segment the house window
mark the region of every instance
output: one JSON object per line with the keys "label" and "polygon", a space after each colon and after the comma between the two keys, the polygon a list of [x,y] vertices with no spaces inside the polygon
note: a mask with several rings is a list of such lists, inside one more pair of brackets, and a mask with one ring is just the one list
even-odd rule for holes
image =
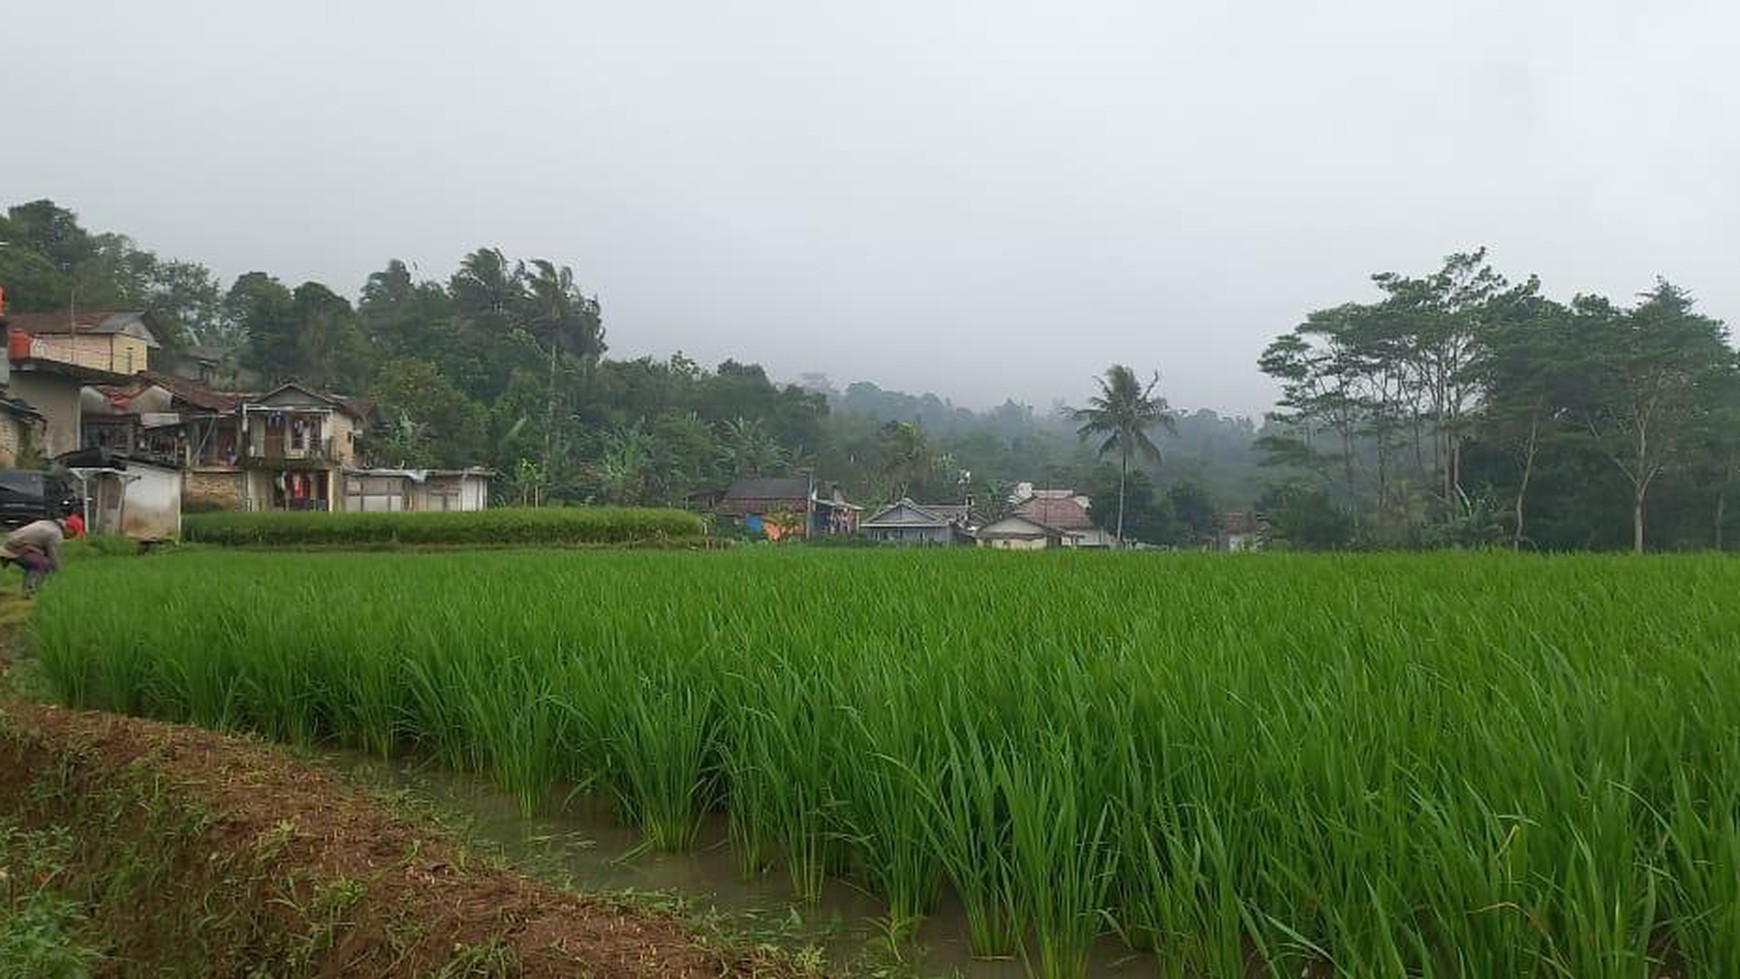
{"label": "house window", "polygon": [[318,442],[318,422],[312,419],[302,418],[296,418],[290,423],[291,449],[306,452],[312,444]]}

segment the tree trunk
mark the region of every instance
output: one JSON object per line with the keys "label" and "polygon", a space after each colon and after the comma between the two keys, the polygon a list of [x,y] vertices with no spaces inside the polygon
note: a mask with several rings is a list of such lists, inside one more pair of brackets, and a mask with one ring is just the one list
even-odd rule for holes
{"label": "tree trunk", "polygon": [[1116,545],[1120,550],[1123,546],[1123,533],[1125,506],[1125,487],[1127,476],[1129,451],[1126,446],[1122,454],[1121,462],[1118,509],[1115,535]]}
{"label": "tree trunk", "polygon": [[1459,436],[1452,443],[1449,449],[1448,477],[1451,494],[1450,498],[1452,507],[1457,508],[1457,514],[1461,515],[1461,502],[1464,495],[1461,483],[1461,448]]}
{"label": "tree trunk", "polygon": [[1638,425],[1635,471],[1634,477],[1633,540],[1634,553],[1642,554],[1645,548],[1645,503],[1647,491],[1654,474],[1648,466],[1648,430],[1645,424]]}
{"label": "tree trunk", "polygon": [[1723,527],[1725,516],[1725,507],[1728,485],[1726,480],[1718,494],[1715,510],[1714,547],[1718,552],[1723,550],[1724,539],[1724,531]]}
{"label": "tree trunk", "polygon": [[1380,530],[1387,524],[1388,490],[1388,453],[1384,431],[1380,426],[1376,440],[1377,472],[1377,520]]}
{"label": "tree trunk", "polygon": [[1524,453],[1524,463],[1520,477],[1514,508],[1513,549],[1520,549],[1524,534],[1525,499],[1528,490],[1538,446],[1539,415],[1532,415],[1529,434]]}
{"label": "tree trunk", "polygon": [[1349,510],[1351,516],[1353,536],[1356,542],[1361,538],[1360,523],[1359,502],[1356,495],[1356,487],[1353,450],[1351,440],[1344,438],[1344,470]]}
{"label": "tree trunk", "polygon": [[1642,554],[1645,549],[1645,499],[1647,490],[1646,484],[1640,483],[1634,496],[1633,521],[1633,547],[1635,553]]}
{"label": "tree trunk", "polygon": [[[553,452],[557,397],[556,390],[558,371],[558,348],[552,320],[552,352],[550,365],[549,388],[547,394],[546,428],[544,456],[544,465],[546,473],[553,471]],[[556,314],[552,308],[552,318]]]}

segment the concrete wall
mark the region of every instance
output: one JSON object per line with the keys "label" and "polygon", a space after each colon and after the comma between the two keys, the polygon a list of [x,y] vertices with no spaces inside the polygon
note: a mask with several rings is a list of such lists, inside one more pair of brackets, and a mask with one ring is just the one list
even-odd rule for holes
{"label": "concrete wall", "polygon": [[981,545],[995,549],[1016,550],[1030,550],[1047,549],[1047,540],[1043,538],[1029,539],[1007,538],[998,538],[982,541]]}
{"label": "concrete wall", "polygon": [[343,477],[342,509],[357,512],[438,511],[474,511],[488,507],[488,477],[480,475],[430,475],[421,483],[403,475],[375,475],[351,473]]}
{"label": "concrete wall", "polygon": [[865,530],[866,535],[874,541],[909,544],[930,544],[945,545],[953,542],[953,532],[947,527],[870,527]]}
{"label": "concrete wall", "polygon": [[45,455],[52,457],[82,448],[80,391],[82,385],[71,379],[36,371],[14,370],[11,376],[10,393],[22,398],[43,413],[47,420],[42,448]]}
{"label": "concrete wall", "polygon": [[33,337],[31,354],[38,358],[121,374],[131,374],[147,369],[149,348],[144,340],[123,334],[103,335],[68,335],[44,334]]}
{"label": "concrete wall", "polygon": [[128,475],[138,477],[127,483],[122,532],[135,540],[150,541],[175,540],[181,536],[181,504],[183,489],[183,475],[179,470],[163,467],[129,464]]}
{"label": "concrete wall", "polygon": [[8,413],[0,413],[0,468],[17,468],[20,454],[36,437],[37,424],[17,417]]}
{"label": "concrete wall", "polygon": [[413,508],[424,511],[473,511],[485,509],[488,505],[488,481],[486,477],[474,475],[430,476],[420,485],[414,483],[411,491]]}
{"label": "concrete wall", "polygon": [[997,549],[1013,549],[1017,550],[1044,549],[1050,546],[1058,546],[1062,542],[1054,543],[1053,538],[1040,534],[1041,529],[1020,515],[1013,515],[979,529],[980,545]]}
{"label": "concrete wall", "polygon": [[374,476],[353,474],[344,476],[344,489],[343,508],[348,511],[359,512],[395,512],[408,509],[407,478],[402,476]]}
{"label": "concrete wall", "polygon": [[179,470],[134,463],[124,472],[93,473],[84,485],[89,496],[90,530],[94,532],[123,535],[142,541],[178,540],[181,530],[182,474]]}
{"label": "concrete wall", "polygon": [[335,458],[342,466],[353,466],[357,463],[356,444],[357,426],[355,420],[345,413],[334,411],[330,417],[328,434],[332,441]]}

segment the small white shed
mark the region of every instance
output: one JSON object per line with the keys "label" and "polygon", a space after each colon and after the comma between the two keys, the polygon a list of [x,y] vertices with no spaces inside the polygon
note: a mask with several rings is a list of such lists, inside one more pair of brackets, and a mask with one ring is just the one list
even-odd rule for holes
{"label": "small white shed", "polygon": [[95,533],[120,534],[146,543],[179,540],[181,533],[182,472],[177,468],[131,459],[115,459],[104,466],[69,466],[69,471],[79,481],[86,500],[86,522],[88,531]]}

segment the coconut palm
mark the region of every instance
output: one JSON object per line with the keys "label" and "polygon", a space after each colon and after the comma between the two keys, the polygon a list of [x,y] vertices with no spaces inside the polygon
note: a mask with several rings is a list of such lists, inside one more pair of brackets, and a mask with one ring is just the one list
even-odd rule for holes
{"label": "coconut palm", "polygon": [[906,496],[936,472],[939,458],[936,445],[917,421],[890,421],[881,427],[878,437],[878,450],[883,468],[889,480],[888,498],[891,502]]}
{"label": "coconut palm", "polygon": [[1120,472],[1118,510],[1115,533],[1118,544],[1122,547],[1126,480],[1131,456],[1138,453],[1160,464],[1160,449],[1147,433],[1157,426],[1176,435],[1176,427],[1166,400],[1155,392],[1160,382],[1158,373],[1144,386],[1128,366],[1114,364],[1098,379],[1101,393],[1089,399],[1089,407],[1073,410],[1072,415],[1079,424],[1078,435],[1081,439],[1102,438],[1097,452],[1102,456],[1115,449],[1119,452],[1121,464]]}
{"label": "coconut palm", "polygon": [[738,417],[723,423],[718,440],[718,461],[721,469],[731,477],[762,476],[787,471],[791,461],[789,453],[767,429],[760,420]]}

